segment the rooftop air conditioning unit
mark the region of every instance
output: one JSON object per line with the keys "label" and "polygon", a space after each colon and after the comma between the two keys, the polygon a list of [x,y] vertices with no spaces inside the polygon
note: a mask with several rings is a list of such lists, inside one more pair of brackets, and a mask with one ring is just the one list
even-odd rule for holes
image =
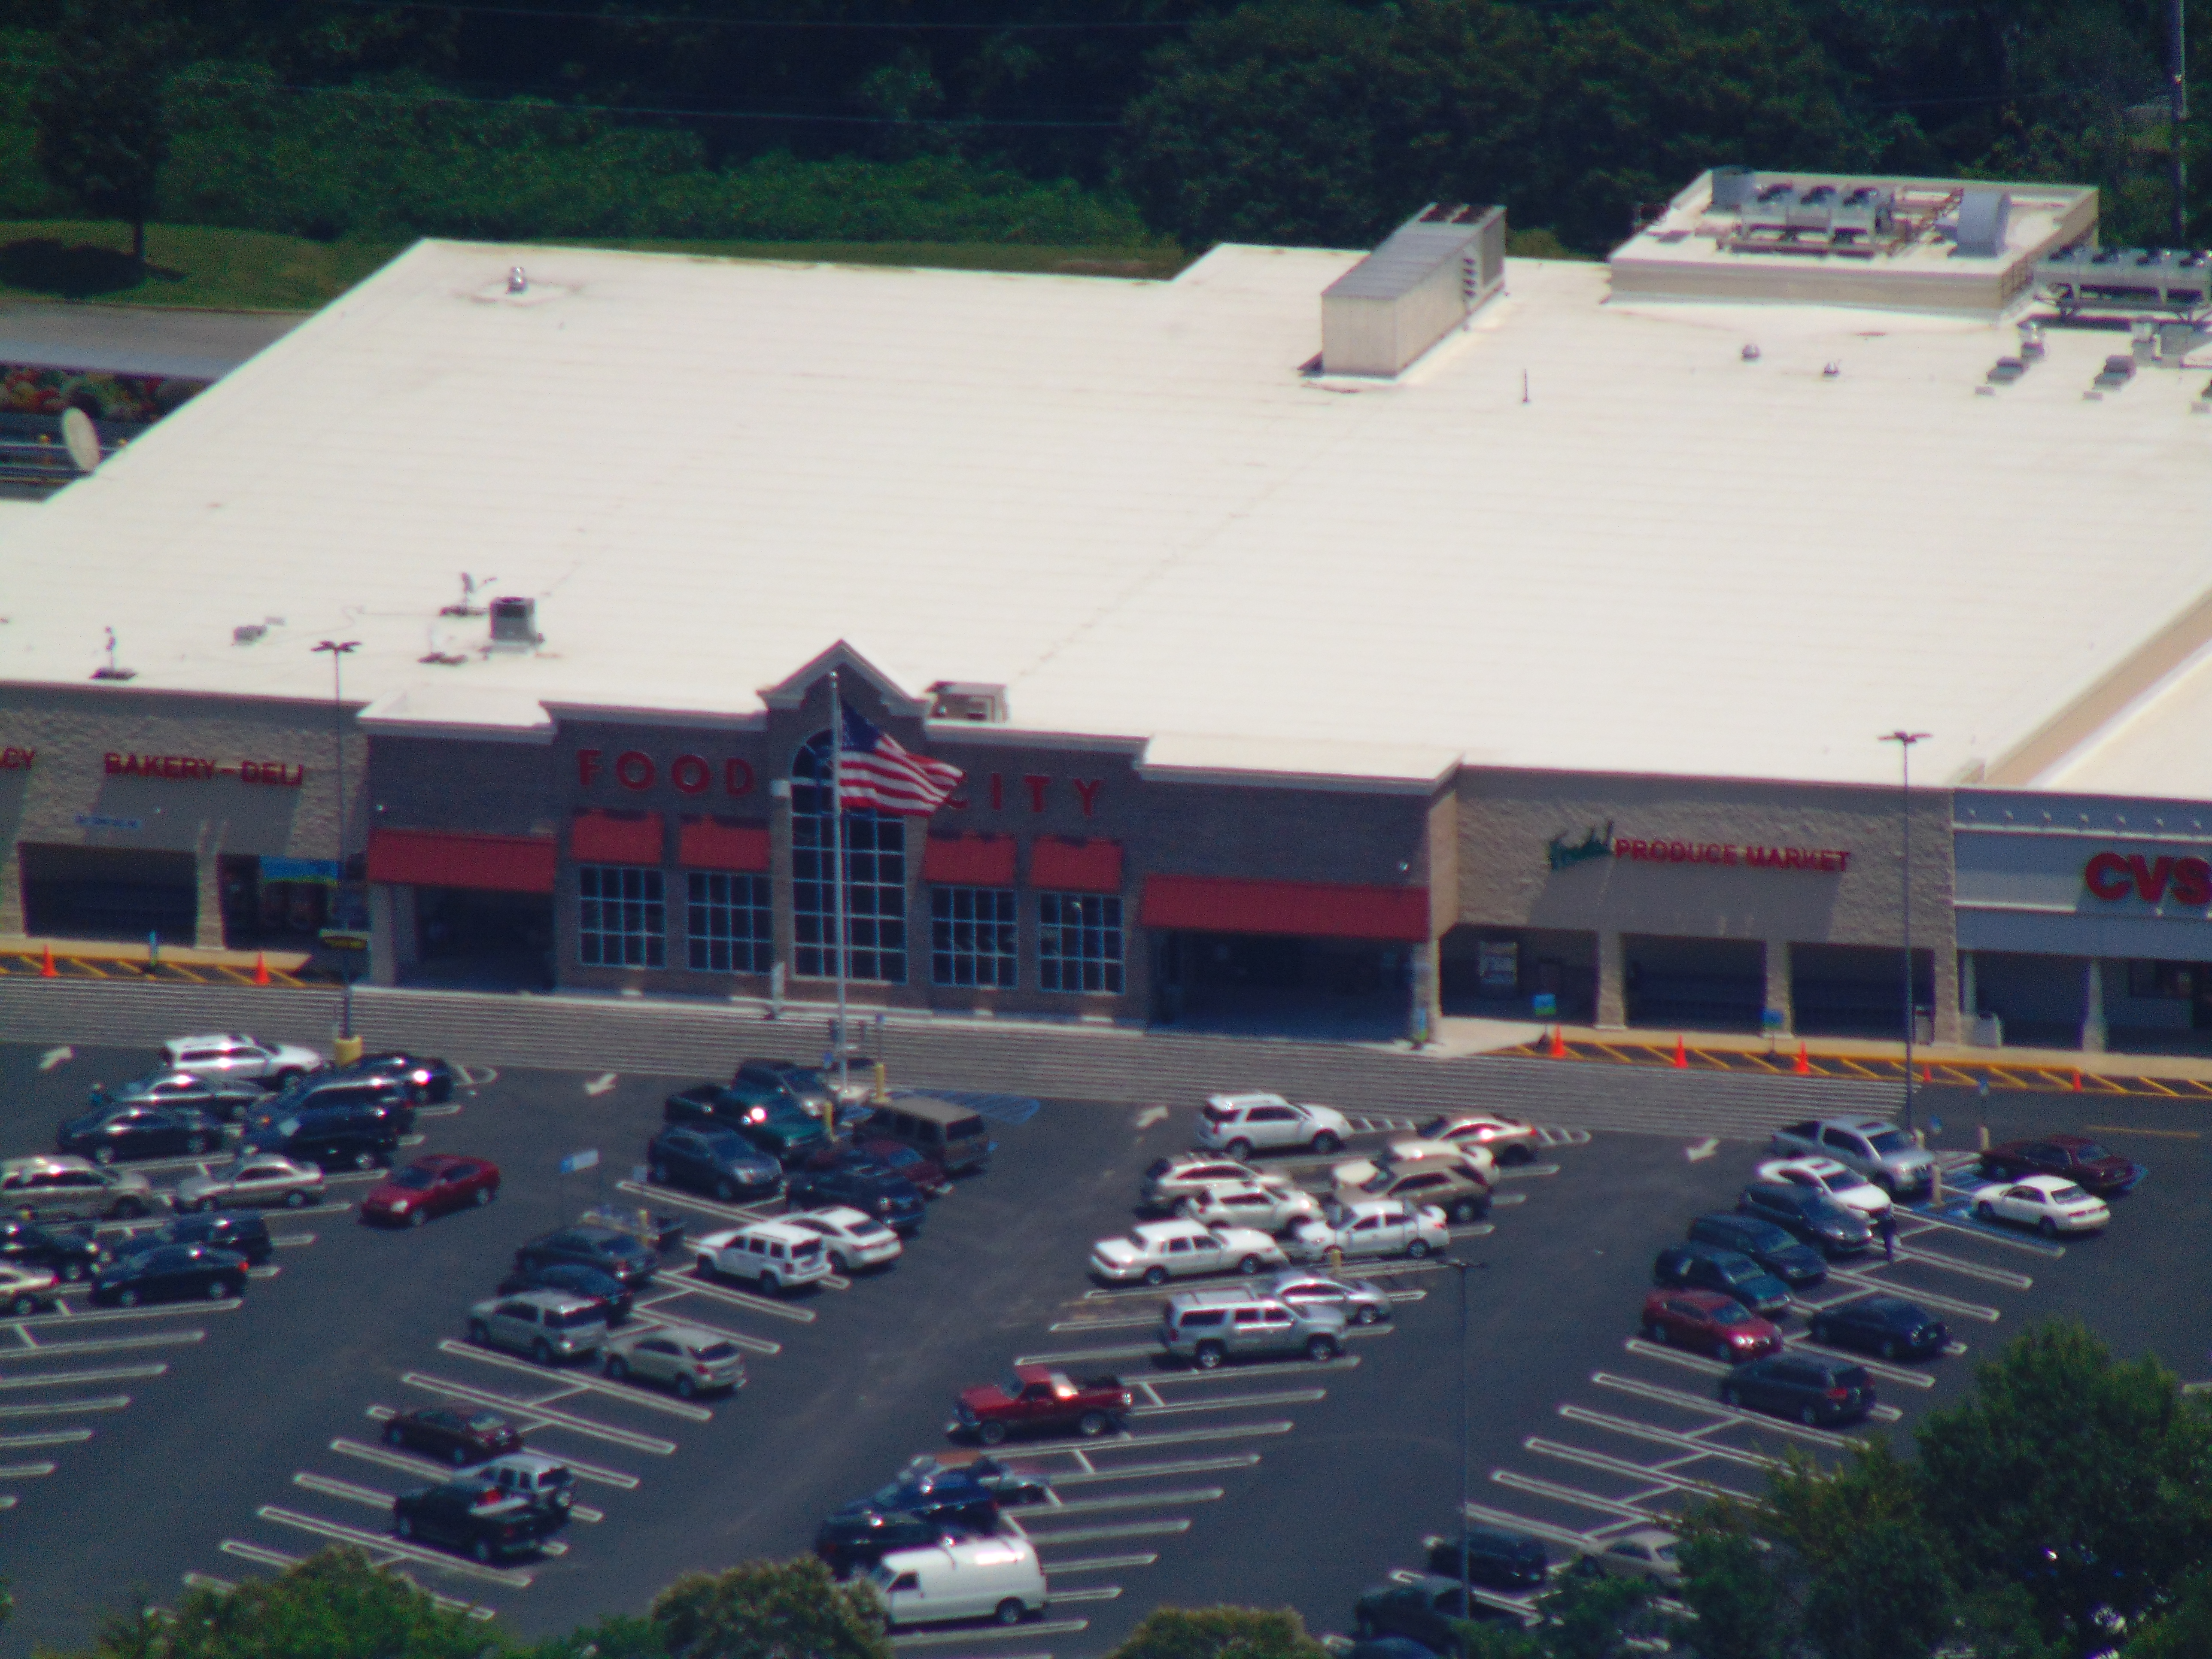
{"label": "rooftop air conditioning unit", "polygon": [[489,604],[489,643],[494,649],[523,650],[533,648],[543,642],[534,623],[534,599],[516,597],[495,598]]}
{"label": "rooftop air conditioning unit", "polygon": [[1006,688],[1002,685],[977,683],[938,682],[930,688],[932,698],[930,718],[987,723],[1003,723],[1007,718]]}

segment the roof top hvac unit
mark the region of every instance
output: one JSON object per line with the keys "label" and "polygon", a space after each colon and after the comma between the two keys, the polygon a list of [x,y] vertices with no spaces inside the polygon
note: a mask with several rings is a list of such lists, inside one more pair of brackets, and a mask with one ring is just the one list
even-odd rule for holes
{"label": "roof top hvac unit", "polygon": [[1333,375],[1395,377],[1504,285],[1506,222],[1504,208],[1431,204],[1394,232],[1381,246],[1326,290],[1322,297],[1322,373]]}

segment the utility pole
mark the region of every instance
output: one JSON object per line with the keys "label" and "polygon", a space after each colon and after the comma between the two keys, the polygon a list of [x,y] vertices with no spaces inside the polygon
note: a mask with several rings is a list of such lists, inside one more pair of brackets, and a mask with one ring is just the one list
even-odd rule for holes
{"label": "utility pole", "polygon": [[2170,153],[2172,204],[2172,245],[2178,250],[2188,249],[2185,195],[2186,170],[2184,137],[2187,115],[2185,0],[2169,0],[2170,115]]}
{"label": "utility pole", "polygon": [[[332,888],[334,908],[342,910],[346,887],[346,819],[342,672],[343,658],[358,648],[361,641],[323,640],[313,647],[314,653],[330,653],[333,667],[333,734],[335,763],[337,879]],[[351,993],[354,975],[349,967],[343,976],[341,1037],[351,1039]],[[342,913],[330,917],[331,926],[343,927],[350,925],[350,919]]]}
{"label": "utility pole", "polygon": [[1911,867],[1912,860],[1910,754],[1911,746],[1931,734],[1899,730],[1881,736],[1879,740],[1899,743],[1901,765],[1901,891],[1904,957],[1904,1127],[1909,1134],[1914,1128],[1912,1057],[1917,1015],[1912,939]]}

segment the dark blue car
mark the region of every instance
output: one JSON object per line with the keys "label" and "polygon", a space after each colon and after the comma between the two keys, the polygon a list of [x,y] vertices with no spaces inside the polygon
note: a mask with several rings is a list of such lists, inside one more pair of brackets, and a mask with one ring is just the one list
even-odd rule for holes
{"label": "dark blue car", "polygon": [[1659,1253],[1653,1269],[1653,1284],[1663,1287],[1682,1286],[1716,1291],[1731,1297],[1754,1314],[1771,1320],[1786,1314],[1791,1303],[1788,1287],[1747,1255],[1708,1244],[1686,1243],[1668,1247]]}
{"label": "dark blue car", "polygon": [[866,1154],[848,1151],[840,1155],[832,1168],[799,1170],[789,1177],[788,1195],[794,1206],[808,1208],[840,1205],[850,1206],[883,1223],[904,1239],[918,1233],[926,1213],[926,1201],[915,1186]]}
{"label": "dark blue car", "polygon": [[1697,1217],[1688,1230],[1688,1240],[1744,1255],[1795,1291],[1818,1285],[1826,1278],[1826,1258],[1819,1251],[1796,1240],[1789,1232],[1771,1222],[1743,1213],[1716,1212]]}
{"label": "dark blue car", "polygon": [[702,1193],[726,1203],[752,1202],[772,1199],[782,1193],[783,1180],[781,1164],[731,1127],[710,1122],[669,1123],[651,1139],[647,1148],[648,1171],[653,1182]]}
{"label": "dark blue car", "polygon": [[1912,1302],[1896,1297],[1875,1295],[1817,1312],[1809,1320],[1808,1333],[1814,1342],[1876,1354],[1887,1359],[1921,1358],[1942,1351],[1948,1341],[1947,1327]]}

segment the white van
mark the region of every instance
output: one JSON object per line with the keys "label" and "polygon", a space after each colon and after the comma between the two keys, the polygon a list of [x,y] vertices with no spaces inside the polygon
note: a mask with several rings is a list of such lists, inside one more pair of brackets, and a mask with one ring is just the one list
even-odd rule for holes
{"label": "white van", "polygon": [[1048,1599],[1047,1582],[1031,1542],[1018,1536],[995,1536],[977,1540],[887,1553],[867,1576],[885,1610],[888,1626],[991,1616],[1002,1625],[1015,1625],[1026,1614],[1042,1612]]}
{"label": "white van", "polygon": [[822,1236],[788,1222],[769,1220],[710,1234],[696,1242],[699,1260],[719,1275],[753,1280],[764,1293],[774,1295],[788,1287],[820,1280],[830,1273]]}

